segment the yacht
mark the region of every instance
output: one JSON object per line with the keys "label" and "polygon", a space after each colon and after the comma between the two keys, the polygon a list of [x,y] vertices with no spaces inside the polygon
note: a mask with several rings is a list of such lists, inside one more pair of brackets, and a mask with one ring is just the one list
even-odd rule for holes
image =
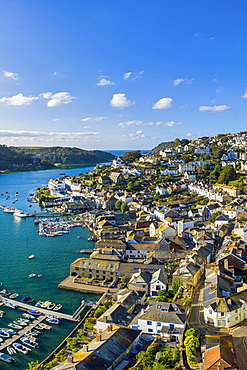
{"label": "yacht", "polygon": [[14,358],[13,358],[10,356],[2,352],[0,352],[0,360],[1,360],[7,363],[11,363],[15,362]]}

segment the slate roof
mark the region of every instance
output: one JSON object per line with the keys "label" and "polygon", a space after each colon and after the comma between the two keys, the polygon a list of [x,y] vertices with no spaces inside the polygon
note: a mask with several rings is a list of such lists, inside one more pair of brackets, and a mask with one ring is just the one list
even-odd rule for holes
{"label": "slate roof", "polygon": [[98,347],[96,351],[94,351],[76,366],[76,370],[92,370],[99,369],[101,370],[109,368],[122,354],[122,353],[126,351],[140,334],[141,330],[126,328],[120,328],[114,332],[109,339],[102,343],[102,345]]}

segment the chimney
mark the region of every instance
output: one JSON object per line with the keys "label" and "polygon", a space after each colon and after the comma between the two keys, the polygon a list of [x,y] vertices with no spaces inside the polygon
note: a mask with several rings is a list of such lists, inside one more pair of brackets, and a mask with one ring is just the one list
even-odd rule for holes
{"label": "chimney", "polygon": [[82,352],[88,352],[88,345],[83,345],[82,348]]}
{"label": "chimney", "polygon": [[189,259],[188,256],[186,256],[185,261],[187,263],[189,263]]}
{"label": "chimney", "polygon": [[229,267],[228,261],[227,257],[225,260],[224,258],[224,267],[227,271]]}
{"label": "chimney", "polygon": [[96,342],[100,342],[101,340],[101,334],[96,334],[96,340],[95,338]]}
{"label": "chimney", "polygon": [[67,358],[67,362],[69,363],[73,363],[73,356],[72,355],[68,355]]}
{"label": "chimney", "polygon": [[195,266],[197,263],[197,259],[195,255],[193,259]]}
{"label": "chimney", "polygon": [[107,316],[103,316],[103,322],[106,323],[107,323]]}
{"label": "chimney", "polygon": [[108,325],[107,330],[107,332],[111,332],[112,330],[112,325]]}

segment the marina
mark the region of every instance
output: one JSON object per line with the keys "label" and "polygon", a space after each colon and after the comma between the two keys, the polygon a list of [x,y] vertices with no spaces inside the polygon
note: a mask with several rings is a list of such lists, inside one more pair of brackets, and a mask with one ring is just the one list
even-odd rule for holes
{"label": "marina", "polygon": [[[39,226],[34,224],[37,213],[38,218],[56,217],[53,212],[46,212],[36,203],[32,203],[32,213],[34,217],[19,218],[0,209],[0,219],[2,232],[2,243],[5,247],[0,249],[0,257],[3,262],[1,269],[0,280],[3,284],[0,290],[5,289],[9,292],[8,298],[15,293],[21,298],[29,296],[35,300],[30,306],[34,309],[41,309],[33,305],[40,300],[61,303],[63,307],[60,312],[72,317],[80,306],[82,300],[96,302],[102,293],[98,291],[92,291],[92,293],[58,289],[58,284],[67,277],[70,263],[76,258],[81,256],[80,249],[92,249],[92,242],[88,242],[87,238],[92,234],[84,227],[71,227],[69,233],[63,234],[62,238],[46,238],[40,237],[37,231]],[[12,207],[11,198],[6,199],[6,191],[10,194],[15,194],[18,190],[18,209],[28,213],[30,208],[27,199],[30,193],[35,193],[37,187],[48,182],[50,178],[58,177],[59,169],[33,172],[5,173],[0,175],[0,199],[0,203],[5,207]],[[16,362],[14,366],[1,361],[1,370],[7,370],[14,367],[22,370],[28,368],[27,363],[36,360],[43,361],[69,334],[77,324],[77,319],[84,316],[87,308],[82,306],[78,317],[71,320],[63,319],[60,325],[52,325],[52,330],[43,331],[39,338],[39,348],[34,348],[28,356],[18,352],[15,358]],[[10,322],[18,318],[19,309],[15,310],[2,306],[3,312],[0,327],[7,327]],[[90,168],[68,169],[68,175],[75,175],[79,172],[85,172]],[[21,300],[17,297],[9,302],[19,306]],[[45,310],[50,315],[57,316],[59,312]],[[8,353],[6,348],[0,347],[1,352]],[[29,278],[29,274],[36,274],[35,278]],[[67,222],[75,223],[68,218]],[[33,254],[35,258],[29,259]]]}

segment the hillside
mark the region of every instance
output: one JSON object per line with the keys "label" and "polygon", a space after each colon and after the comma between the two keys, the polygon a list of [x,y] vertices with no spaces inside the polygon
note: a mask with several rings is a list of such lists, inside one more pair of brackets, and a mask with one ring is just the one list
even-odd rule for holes
{"label": "hillside", "polygon": [[158,154],[160,150],[172,147],[173,143],[173,141],[168,141],[170,142],[163,142],[161,143],[150,151],[149,154],[154,155],[154,154]]}
{"label": "hillside", "polygon": [[98,150],[90,151],[77,148],[65,147],[8,147],[4,145],[0,145],[0,170],[15,170],[38,169],[53,168],[55,164],[59,163],[64,165],[67,164],[76,164],[80,165],[85,164],[93,164],[112,161],[114,157],[112,154]]}

